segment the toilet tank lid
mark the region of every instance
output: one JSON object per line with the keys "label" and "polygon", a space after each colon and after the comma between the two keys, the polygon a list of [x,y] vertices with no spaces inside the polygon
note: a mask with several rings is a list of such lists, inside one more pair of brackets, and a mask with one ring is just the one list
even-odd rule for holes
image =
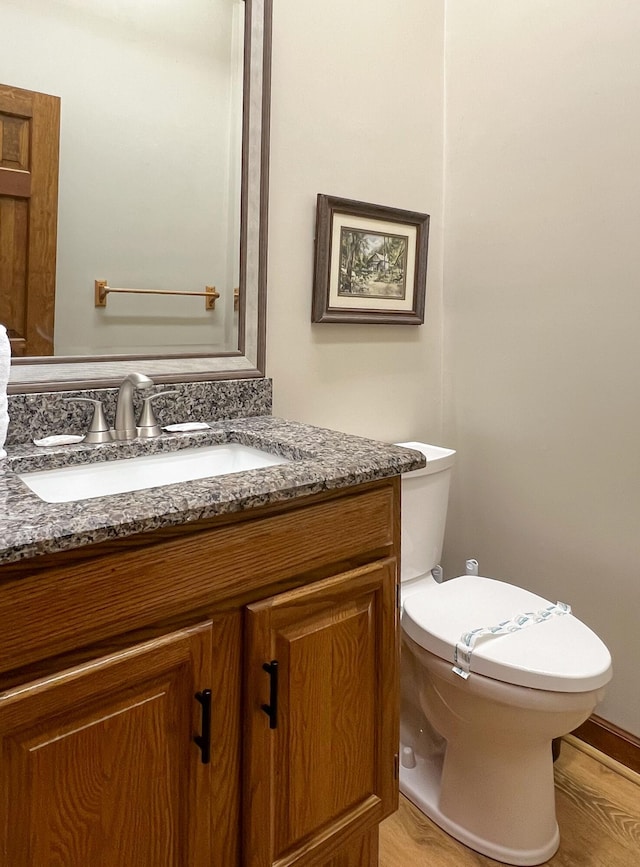
{"label": "toilet tank lid", "polygon": [[[611,657],[607,648],[596,634],[572,614],[566,614],[513,633],[499,636],[476,645],[472,654],[471,671],[508,683],[551,691],[584,692],[603,687],[611,678]],[[549,601],[524,589],[495,579],[466,575],[438,584],[433,582],[407,599],[404,605],[402,624],[404,631],[423,648],[446,660],[455,662],[455,646],[464,634],[480,627],[491,627],[524,612],[535,611],[550,605]]]}
{"label": "toilet tank lid", "polygon": [[425,457],[427,461],[427,465],[425,468],[407,473],[407,475],[426,475],[444,470],[454,465],[456,451],[450,449],[416,441],[406,442],[396,443],[395,445],[421,452]]}

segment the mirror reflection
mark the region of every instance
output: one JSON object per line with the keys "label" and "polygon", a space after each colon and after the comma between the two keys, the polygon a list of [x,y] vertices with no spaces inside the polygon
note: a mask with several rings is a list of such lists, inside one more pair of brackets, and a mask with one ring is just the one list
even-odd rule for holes
{"label": "mirror reflection", "polygon": [[[240,198],[241,194],[244,1],[233,0],[1,0],[3,54],[0,105],[4,121],[2,172],[9,195],[0,193],[0,244],[8,248],[0,256],[2,295],[0,321],[10,321],[16,356],[48,355],[67,356],[213,354],[238,350],[238,315],[233,295],[240,282]],[[51,250],[29,251],[33,234],[24,225],[29,207],[20,208],[16,176],[25,189],[27,171],[21,164],[23,152],[38,150],[41,161],[53,160],[58,152],[55,123],[47,132],[47,142],[24,142],[29,127],[10,120],[11,92],[21,98],[24,91],[59,97],[59,179],[57,208],[45,201],[55,220],[39,233]],[[96,306],[96,280],[113,287],[173,293],[103,293],[103,306]],[[44,292],[42,276],[49,269],[53,276],[50,289]],[[214,286],[215,309],[203,293]],[[41,181],[29,177],[29,193]]]}

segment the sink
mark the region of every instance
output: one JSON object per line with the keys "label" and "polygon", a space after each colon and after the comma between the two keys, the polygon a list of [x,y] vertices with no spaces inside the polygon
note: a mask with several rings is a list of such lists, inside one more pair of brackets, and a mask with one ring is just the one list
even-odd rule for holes
{"label": "sink", "polygon": [[94,463],[87,463],[47,470],[18,473],[19,478],[41,499],[49,503],[71,502],[122,493],[160,487],[171,484],[221,476],[261,468],[290,463],[288,459],[251,447],[235,443],[226,443],[210,446],[191,448],[145,456]]}

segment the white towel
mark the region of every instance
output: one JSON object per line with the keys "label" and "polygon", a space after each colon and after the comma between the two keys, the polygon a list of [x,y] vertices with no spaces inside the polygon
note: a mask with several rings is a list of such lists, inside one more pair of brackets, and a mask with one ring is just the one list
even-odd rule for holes
{"label": "white towel", "polygon": [[5,443],[6,439],[9,420],[8,412],[7,391],[7,386],[9,378],[11,358],[11,353],[10,344],[5,326],[0,324],[0,459],[6,457],[6,452],[3,447]]}

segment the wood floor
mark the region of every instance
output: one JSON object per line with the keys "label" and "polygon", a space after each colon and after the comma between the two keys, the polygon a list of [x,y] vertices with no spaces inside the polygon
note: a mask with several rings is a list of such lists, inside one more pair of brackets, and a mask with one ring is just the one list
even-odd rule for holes
{"label": "wood floor", "polygon": [[[557,814],[561,838],[560,849],[547,863],[551,867],[640,867],[640,777],[575,739],[563,742],[561,754],[555,765]],[[471,867],[498,867],[499,862],[473,852],[448,836],[423,815],[407,800],[401,797],[400,809],[382,824],[380,830],[380,867]]]}

